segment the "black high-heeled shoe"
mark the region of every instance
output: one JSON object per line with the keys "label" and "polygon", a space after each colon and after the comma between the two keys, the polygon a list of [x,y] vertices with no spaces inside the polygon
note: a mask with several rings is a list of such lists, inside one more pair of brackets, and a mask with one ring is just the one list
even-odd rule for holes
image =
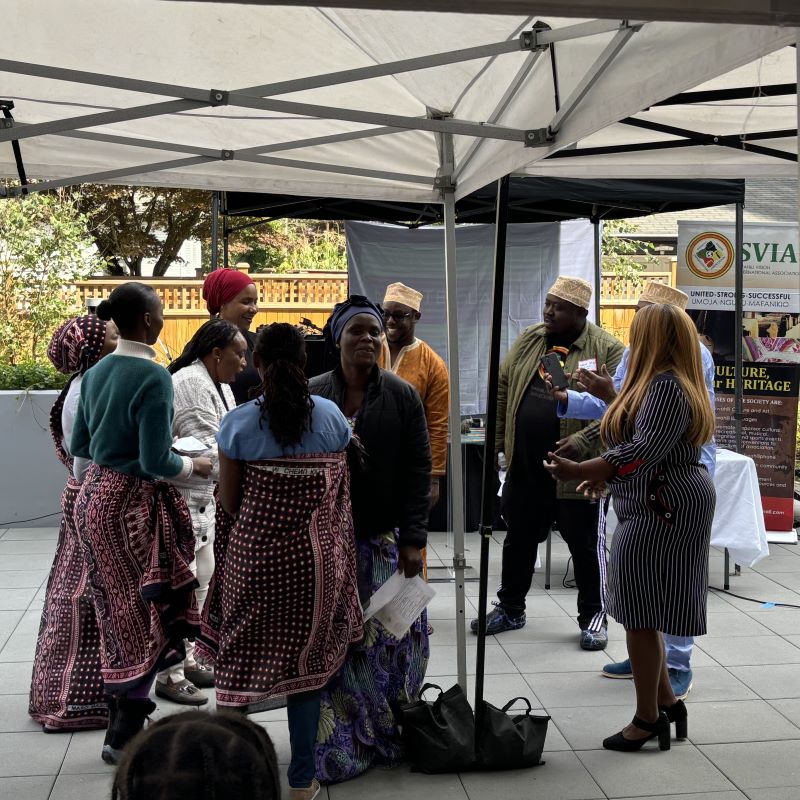
{"label": "black high-heeled shoe", "polygon": [[671,706],[659,706],[659,710],[665,713],[670,723],[675,723],[676,727],[676,740],[685,740],[688,736],[688,713],[683,700],[678,700]]}
{"label": "black high-heeled shoe", "polygon": [[607,738],[603,742],[603,748],[623,752],[634,752],[640,750],[646,742],[657,737],[661,751],[669,750],[671,745],[670,738],[670,722],[665,712],[660,711],[658,719],[651,724],[634,715],[631,725],[646,731],[651,735],[641,738],[629,739],[624,736],[622,731]]}

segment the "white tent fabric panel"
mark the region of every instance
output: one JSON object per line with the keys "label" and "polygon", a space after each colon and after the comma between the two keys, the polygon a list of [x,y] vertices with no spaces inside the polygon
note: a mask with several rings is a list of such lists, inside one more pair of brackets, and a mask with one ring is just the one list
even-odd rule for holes
{"label": "white tent fabric panel", "polygon": [[[276,100],[423,119],[432,110],[451,113],[456,119],[510,128],[514,142],[462,134],[453,136],[459,198],[509,172],[518,170],[575,141],[585,141],[616,121],[700,82],[707,81],[789,43],[793,30],[745,26],[650,22],[634,32],[608,32],[560,41],[556,44],[560,98],[564,105],[614,38],[628,40],[567,119],[550,147],[525,148],[521,139],[525,131],[548,128],[557,110],[549,53],[514,52],[273,96],[260,91],[272,104],[233,103],[212,108],[197,101],[178,113],[112,122],[88,129],[89,133],[137,139],[141,143],[164,143],[163,149],[65,135],[32,136],[19,141],[30,177],[57,179],[121,170],[125,173],[95,179],[111,182],[398,200],[441,201],[433,182],[441,165],[436,133],[414,130],[274,150],[275,145],[377,129],[381,120],[349,121],[313,116],[274,105]],[[227,91],[518,39],[536,21],[535,17],[376,11],[141,0],[119,3],[114,0],[7,0],[3,8],[3,59],[178,86],[165,94],[131,91],[118,87],[21,74],[0,63],[0,96],[14,101],[15,132],[27,125],[168,101],[181,96],[180,88]],[[0,175],[17,174],[7,132],[0,130]],[[592,21],[550,18],[543,20],[557,32]],[[245,159],[272,145],[273,151],[257,163]],[[219,160],[221,150],[235,150],[234,160]],[[149,171],[146,166],[170,161],[170,168]]]}
{"label": "white tent fabric panel", "polygon": [[[752,97],[740,97],[721,100],[709,100],[654,106],[630,116],[635,119],[712,136],[746,137],[773,131],[789,131],[791,135],[778,138],[759,138],[753,141],[754,145],[797,156],[797,53],[794,47],[785,47],[757,59],[741,67],[691,88],[692,93],[727,90],[752,87]],[[568,158],[556,157],[532,163],[517,173],[539,176],[593,178],[617,176],[636,178],[769,177],[797,177],[797,162],[745,149],[700,143],[667,149],[655,147],[634,152],[578,155]],[[592,149],[679,141],[684,137],[622,124],[614,124],[578,141],[574,153]],[[776,95],[759,96],[759,87],[793,85],[792,92]]]}

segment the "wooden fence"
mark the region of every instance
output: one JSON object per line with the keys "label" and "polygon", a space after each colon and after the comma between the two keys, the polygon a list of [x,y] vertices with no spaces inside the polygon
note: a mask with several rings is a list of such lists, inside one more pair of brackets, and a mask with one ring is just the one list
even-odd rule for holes
{"label": "wooden fence", "polygon": [[[252,274],[258,292],[259,312],[254,321],[253,328],[272,322],[298,323],[304,317],[322,328],[335,304],[348,296],[348,276],[341,272],[314,272],[291,274]],[[208,316],[202,296],[202,279],[178,279],[148,278],[143,281],[150,284],[160,295],[164,304],[165,325],[161,338],[163,345],[173,356],[180,352],[183,346]],[[601,290],[601,325],[627,344],[629,329],[640,293],[646,283],[652,281],[674,285],[674,271],[644,272],[640,283],[621,279],[612,273],[603,274]],[[105,277],[77,283],[77,290],[82,306],[91,298],[106,298],[114,288],[126,279]]]}
{"label": "wooden fence", "polygon": [[[254,320],[252,330],[263,324],[274,322],[299,323],[303,317],[322,328],[335,305],[347,296],[348,282],[346,272],[314,272],[314,273],[252,274],[258,293],[259,312]],[[142,280],[158,292],[164,304],[165,325],[161,335],[161,342],[170,355],[176,356],[194,333],[209,317],[202,295],[202,279],[177,279],[147,278]],[[114,288],[129,278],[106,278],[78,282],[77,289],[82,306],[91,298],[107,298]]]}

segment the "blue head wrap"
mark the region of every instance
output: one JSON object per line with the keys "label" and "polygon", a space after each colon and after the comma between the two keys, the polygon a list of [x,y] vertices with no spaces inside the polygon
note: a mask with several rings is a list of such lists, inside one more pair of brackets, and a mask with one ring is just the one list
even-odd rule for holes
{"label": "blue head wrap", "polygon": [[384,324],[382,308],[363,295],[351,295],[347,300],[336,305],[330,320],[331,335],[335,344],[339,341],[346,325],[352,317],[362,314],[370,314],[376,318],[382,331]]}

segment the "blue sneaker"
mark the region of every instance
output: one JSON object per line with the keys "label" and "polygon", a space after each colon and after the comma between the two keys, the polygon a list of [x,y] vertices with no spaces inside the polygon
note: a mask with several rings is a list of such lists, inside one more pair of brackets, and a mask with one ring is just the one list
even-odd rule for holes
{"label": "blue sneaker", "polygon": [[605,665],[602,671],[602,675],[605,677],[615,679],[632,679],[633,675],[630,660],[629,658],[621,662],[616,662]]}
{"label": "blue sneaker", "polygon": [[[486,621],[486,635],[494,635],[506,631],[521,629],[526,623],[526,616],[524,611],[517,615],[510,615],[500,604],[495,604],[496,606],[492,611],[487,614]],[[478,619],[472,619],[470,626],[472,633],[477,635],[478,631]]]}
{"label": "blue sneaker", "polygon": [[599,631],[594,631],[586,629],[580,631],[580,648],[587,651],[597,651],[604,650],[608,643],[607,627],[603,626]]}
{"label": "blue sneaker", "polygon": [[693,675],[691,670],[686,671],[669,668],[668,675],[671,686],[677,700],[682,700],[686,698],[692,689],[693,683]]}

